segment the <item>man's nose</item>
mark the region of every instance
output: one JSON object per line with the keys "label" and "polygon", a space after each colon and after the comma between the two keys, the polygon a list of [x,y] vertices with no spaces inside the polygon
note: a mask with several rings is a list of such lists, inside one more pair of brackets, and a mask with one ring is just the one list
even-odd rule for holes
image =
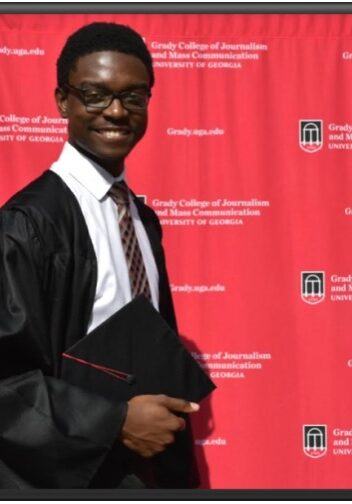
{"label": "man's nose", "polygon": [[114,117],[126,116],[128,115],[128,111],[123,105],[120,99],[116,97],[114,97],[114,98],[109,106],[103,110],[104,115],[106,115]]}

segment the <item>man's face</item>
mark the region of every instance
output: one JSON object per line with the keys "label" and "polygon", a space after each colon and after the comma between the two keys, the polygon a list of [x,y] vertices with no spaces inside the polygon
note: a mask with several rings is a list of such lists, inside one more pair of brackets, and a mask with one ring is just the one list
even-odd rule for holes
{"label": "man's face", "polygon": [[[121,172],[124,159],[144,134],[147,126],[147,110],[142,110],[137,112],[125,110],[119,99],[114,99],[110,106],[103,110],[88,112],[82,100],[73,93],[60,90],[56,90],[56,100],[61,116],[68,118],[68,126],[69,142],[79,150],[102,166],[115,176]],[[69,74],[69,85],[79,89],[108,92],[119,92],[137,89],[149,89],[150,81],[146,66],[135,56],[113,51],[102,51],[93,53],[79,58],[74,69]]]}

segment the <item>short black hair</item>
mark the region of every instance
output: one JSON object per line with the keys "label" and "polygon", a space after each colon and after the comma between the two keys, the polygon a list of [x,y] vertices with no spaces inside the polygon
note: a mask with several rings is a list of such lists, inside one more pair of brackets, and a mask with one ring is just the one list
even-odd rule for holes
{"label": "short black hair", "polygon": [[77,61],[81,57],[95,52],[104,51],[115,51],[132,55],[140,59],[145,65],[150,77],[150,88],[154,83],[154,75],[151,55],[142,37],[136,31],[129,27],[124,25],[108,22],[95,22],[82,27],[69,36],[65,44],[57,61],[57,84],[59,88],[69,83],[69,72],[74,69]]}

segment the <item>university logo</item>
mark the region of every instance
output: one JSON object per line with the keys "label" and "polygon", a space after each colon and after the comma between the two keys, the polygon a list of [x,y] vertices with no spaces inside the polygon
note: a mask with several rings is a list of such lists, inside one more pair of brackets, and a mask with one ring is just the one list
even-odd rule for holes
{"label": "university logo", "polygon": [[325,297],[325,277],[324,272],[318,272],[306,271],[301,273],[301,297],[303,301],[309,304],[316,304],[322,301]]}
{"label": "university logo", "polygon": [[147,196],[145,195],[136,195],[137,197],[142,203],[147,204]]}
{"label": "university logo", "polygon": [[319,458],[327,453],[327,425],[303,425],[303,447],[304,453],[308,456],[312,458]]}
{"label": "university logo", "polygon": [[323,120],[299,120],[299,142],[300,146],[305,152],[312,153],[316,152],[322,148],[323,142]]}

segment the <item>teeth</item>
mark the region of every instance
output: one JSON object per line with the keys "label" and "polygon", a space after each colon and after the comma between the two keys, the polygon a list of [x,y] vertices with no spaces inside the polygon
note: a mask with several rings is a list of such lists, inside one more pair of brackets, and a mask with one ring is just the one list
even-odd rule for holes
{"label": "teeth", "polygon": [[101,130],[100,133],[109,139],[114,139],[119,138],[125,135],[126,135],[126,131],[118,130]]}

